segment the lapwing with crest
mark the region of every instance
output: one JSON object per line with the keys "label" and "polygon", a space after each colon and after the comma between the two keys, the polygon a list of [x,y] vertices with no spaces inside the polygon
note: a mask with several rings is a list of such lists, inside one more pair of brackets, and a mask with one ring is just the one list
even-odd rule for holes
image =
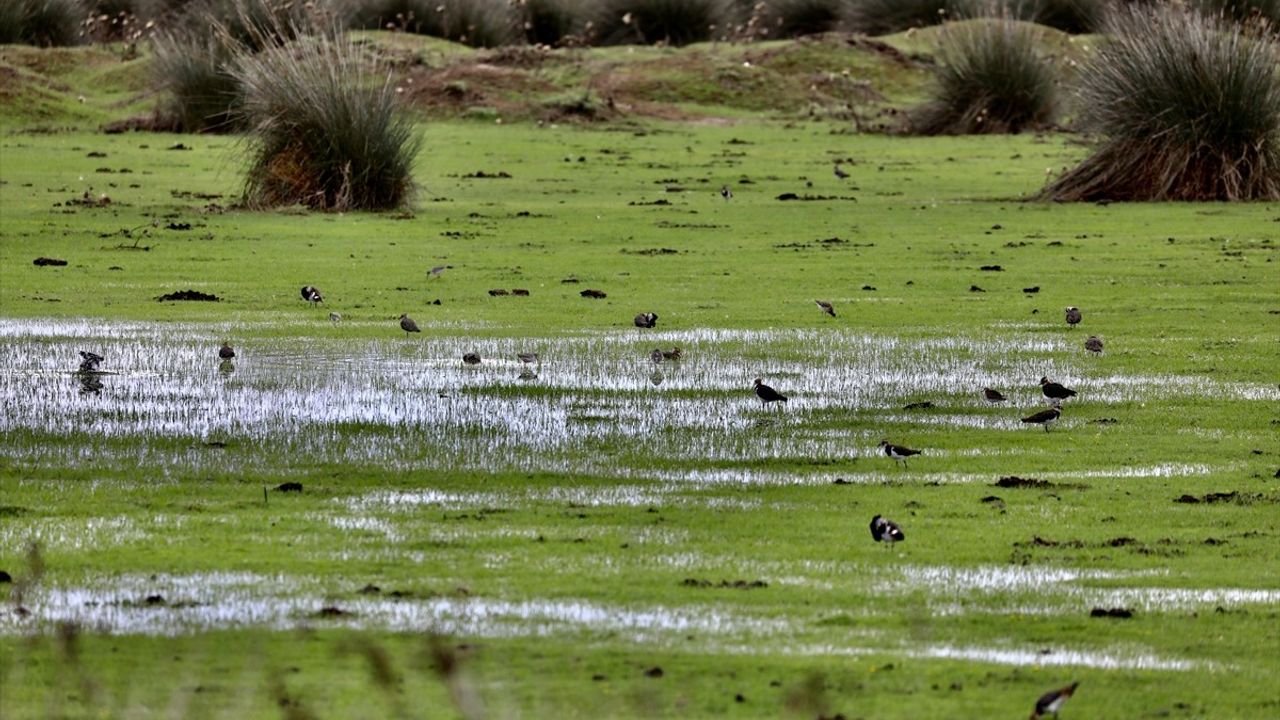
{"label": "lapwing with crest", "polygon": [[767,407],[768,404],[774,402],[780,402],[785,405],[788,401],[788,397],[780,393],[773,388],[763,383],[762,378],[756,378],[754,381],[754,390],[756,395],[762,402],[762,406]]}
{"label": "lapwing with crest", "polygon": [[313,306],[319,303],[324,303],[323,298],[320,290],[313,286],[307,285],[301,288],[301,297]]}
{"label": "lapwing with crest", "polygon": [[1040,411],[1022,419],[1022,422],[1028,424],[1038,424],[1044,427],[1045,431],[1048,432],[1052,424],[1058,420],[1061,414],[1060,406],[1056,405],[1047,409]]}
{"label": "lapwing with crest", "polygon": [[636,315],[633,320],[635,326],[639,328],[654,328],[658,319],[658,315],[656,313],[649,312]]}
{"label": "lapwing with crest", "polygon": [[1042,394],[1052,402],[1059,405],[1064,400],[1077,395],[1076,391],[1058,383],[1051,381],[1045,376],[1040,379]]}
{"label": "lapwing with crest", "polygon": [[921,451],[908,448],[903,446],[895,445],[886,440],[881,440],[880,445],[885,455],[891,458],[896,462],[902,462],[904,469],[907,468],[907,457],[921,454]]}
{"label": "lapwing with crest", "polygon": [[1046,693],[1038,699],[1029,720],[1041,720],[1048,715],[1052,715],[1056,720],[1063,706],[1073,695],[1079,684],[1078,680],[1069,685]]}

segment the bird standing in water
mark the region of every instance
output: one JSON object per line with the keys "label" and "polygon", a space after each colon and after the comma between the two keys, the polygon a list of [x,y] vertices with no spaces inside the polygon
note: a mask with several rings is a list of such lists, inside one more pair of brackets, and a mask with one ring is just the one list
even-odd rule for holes
{"label": "bird standing in water", "polygon": [[762,378],[755,378],[754,385],[755,394],[762,400],[762,406],[766,406],[772,402],[777,402],[788,403],[788,398],[762,382]]}
{"label": "bird standing in water", "polygon": [[223,343],[218,352],[219,358],[224,361],[228,361],[236,357],[236,354],[233,348],[227,343]]}

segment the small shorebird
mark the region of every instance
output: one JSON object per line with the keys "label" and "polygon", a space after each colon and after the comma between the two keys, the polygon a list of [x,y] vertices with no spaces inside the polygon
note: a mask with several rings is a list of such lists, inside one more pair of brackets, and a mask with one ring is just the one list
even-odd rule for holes
{"label": "small shorebird", "polygon": [[833,305],[829,302],[815,299],[815,302],[822,312],[829,315],[834,318],[836,315]]}
{"label": "small shorebird", "polygon": [[1066,399],[1077,395],[1077,392],[1058,383],[1050,381],[1047,377],[1041,377],[1040,382],[1043,395],[1053,401],[1059,402]]}
{"label": "small shorebird", "polygon": [[479,354],[474,352],[468,352],[463,355],[462,359],[465,364],[472,365],[477,365],[481,363],[481,358]]}
{"label": "small shorebird", "polygon": [[1085,341],[1084,345],[1087,351],[1096,354],[1102,354],[1104,347],[1103,341],[1096,336],[1091,336]]}
{"label": "small shorebird", "polygon": [[733,195],[730,189],[727,185],[723,185],[720,191],[720,194],[724,199],[726,201],[730,200],[733,196]]}
{"label": "small shorebird", "polygon": [[98,366],[104,359],[100,354],[88,351],[78,351],[82,361],[79,367],[79,371],[84,372],[93,372],[97,371]]}
{"label": "small shorebird", "polygon": [[313,305],[323,302],[323,298],[319,289],[313,286],[307,285],[301,288],[301,294],[302,298]]}
{"label": "small shorebird", "polygon": [[421,331],[414,320],[407,316],[407,314],[402,314],[399,319],[400,328],[405,331],[407,336],[410,333],[417,333]]}
{"label": "small shorebird", "polygon": [[329,320],[335,324],[341,321],[342,317],[339,313],[335,312],[329,312]]}
{"label": "small shorebird", "polygon": [[1065,320],[1070,327],[1073,327],[1081,322],[1082,318],[1081,310],[1074,306],[1069,306],[1064,309],[1065,313]]}
{"label": "small shorebird", "polygon": [[678,347],[673,346],[670,351],[660,351],[664,360],[679,360],[682,356],[682,350]]}
{"label": "small shorebird", "polygon": [[892,444],[887,440],[882,440],[879,447],[883,448],[884,454],[890,457],[896,462],[902,461],[904,469],[908,466],[906,461],[908,457],[921,454],[921,451],[908,448],[903,446],[899,446]]}
{"label": "small shorebird", "polygon": [[762,400],[762,406],[766,406],[772,402],[781,402],[785,404],[788,400],[787,396],[782,395],[771,387],[763,383],[761,378],[754,379],[754,388],[755,394]]}
{"label": "small shorebird", "polygon": [[1048,432],[1052,423],[1056,422],[1059,418],[1061,413],[1060,407],[1056,406],[1035,413],[1028,417],[1022,418],[1022,423],[1033,424],[1039,424],[1043,426],[1046,432]]}
{"label": "small shorebird", "polygon": [[983,393],[984,397],[988,402],[997,403],[1005,401],[1006,397],[998,391],[990,388],[984,388]]}
{"label": "small shorebird", "polygon": [[838,162],[834,164],[833,173],[838,180],[843,180],[849,177],[849,174],[841,168],[840,164]]}
{"label": "small shorebird", "polygon": [[1073,695],[1079,685],[1078,681],[1066,686],[1046,693],[1039,698],[1029,720],[1039,720],[1050,713],[1056,719],[1065,702]]}
{"label": "small shorebird", "polygon": [[446,271],[444,270],[452,269],[453,265],[438,265],[431,268],[428,273],[430,278],[438,278]]}
{"label": "small shorebird", "polygon": [[643,328],[654,328],[658,319],[657,313],[648,312],[650,313],[641,313],[635,316],[633,320],[636,327]]}
{"label": "small shorebird", "polygon": [[898,524],[877,514],[871,519],[870,526],[871,535],[876,542],[884,542],[888,548],[894,543],[905,539],[905,535]]}
{"label": "small shorebird", "polygon": [[662,363],[665,357],[662,350],[655,348],[650,354],[650,358],[653,363],[658,364]]}
{"label": "small shorebird", "polygon": [[539,357],[537,353],[525,352],[517,353],[517,357],[520,362],[528,364],[539,362]]}
{"label": "small shorebird", "polygon": [[231,360],[237,356],[233,348],[228,343],[223,343],[218,352],[219,358],[225,361]]}

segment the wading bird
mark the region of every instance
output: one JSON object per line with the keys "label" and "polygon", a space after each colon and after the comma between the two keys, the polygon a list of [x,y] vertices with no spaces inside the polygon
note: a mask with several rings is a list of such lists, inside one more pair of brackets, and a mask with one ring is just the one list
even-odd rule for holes
{"label": "wading bird", "polygon": [[1091,336],[1086,340],[1084,345],[1087,351],[1096,354],[1101,354],[1104,348],[1103,341],[1096,336]]}
{"label": "wading bird", "polygon": [[755,394],[762,400],[762,406],[766,406],[772,402],[781,402],[785,404],[788,400],[787,396],[782,395],[771,387],[763,383],[761,378],[754,379],[754,388]]}
{"label": "wading bird", "polygon": [[849,177],[849,174],[841,168],[840,164],[837,161],[834,165],[833,173],[838,180],[843,180]]}
{"label": "wading bird", "polygon": [[341,321],[342,317],[339,313],[335,312],[329,312],[329,320],[335,324]]}
{"label": "wading bird", "polygon": [[657,313],[641,313],[635,316],[633,320],[635,326],[641,328],[654,328],[658,319]]}
{"label": "wading bird", "polygon": [[988,402],[997,403],[1005,401],[1006,397],[998,391],[990,388],[984,388],[983,393],[984,397]]}
{"label": "wading bird", "polygon": [[1043,395],[1052,401],[1058,402],[1077,395],[1077,392],[1058,383],[1050,381],[1047,377],[1041,377],[1040,382]]}
{"label": "wading bird", "polygon": [[1069,327],[1073,327],[1081,322],[1082,318],[1081,310],[1074,306],[1069,306],[1064,309],[1065,315],[1065,319]]}
{"label": "wading bird", "polygon": [[517,357],[520,362],[528,364],[539,362],[539,357],[537,353],[525,352],[517,353]]}
{"label": "wading bird", "polygon": [[1057,718],[1064,704],[1074,694],[1079,684],[1078,680],[1067,686],[1046,693],[1038,699],[1029,720],[1039,720],[1049,714]]}
{"label": "wading bird", "polygon": [[876,542],[882,542],[886,544],[886,547],[891,547],[893,543],[901,541],[905,539],[905,535],[898,524],[877,514],[871,519],[870,526],[871,535]]}
{"label": "wading bird", "polygon": [[432,267],[429,271],[429,277],[436,278],[441,277],[445,270],[452,269],[453,265],[445,265],[439,265]]}
{"label": "wading bird", "polygon": [[650,358],[653,363],[659,364],[663,361],[665,357],[662,350],[655,348],[650,354]]}
{"label": "wading bird", "polygon": [[99,365],[104,359],[101,355],[87,351],[78,351],[82,359],[79,369],[80,372],[93,372],[97,371]]}
{"label": "wading bird", "polygon": [[682,356],[682,350],[678,347],[674,347],[669,351],[661,351],[664,360],[679,360]]}
{"label": "wading bird", "polygon": [[236,357],[236,354],[233,348],[227,343],[223,343],[218,352],[218,355],[221,360],[227,361]]}
{"label": "wading bird", "polygon": [[892,444],[887,440],[881,440],[880,445],[884,453],[896,462],[901,461],[905,469],[907,465],[906,459],[911,456],[921,454],[921,451],[908,448],[903,446],[899,446]]}
{"label": "wading bird", "polygon": [[1061,413],[1059,406],[1056,406],[1040,411],[1022,419],[1022,423],[1033,424],[1038,424],[1043,426],[1046,432],[1048,432],[1052,423],[1056,422],[1059,418]]}
{"label": "wading bird", "polygon": [[313,286],[307,285],[301,288],[301,294],[302,298],[313,305],[323,302],[323,298],[319,289]]}
{"label": "wading bird", "polygon": [[468,352],[463,355],[462,359],[465,364],[472,365],[477,365],[481,363],[481,358],[479,354],[474,352]]}
{"label": "wading bird", "polygon": [[730,200],[733,196],[733,195],[729,187],[726,185],[720,189],[720,194],[724,199],[726,201]]}
{"label": "wading bird", "polygon": [[399,324],[402,330],[406,331],[406,336],[410,333],[417,333],[421,331],[414,320],[407,316],[407,314],[402,314],[399,319]]}
{"label": "wading bird", "polygon": [[815,299],[815,302],[822,312],[829,315],[834,318],[836,315],[833,305],[829,302]]}

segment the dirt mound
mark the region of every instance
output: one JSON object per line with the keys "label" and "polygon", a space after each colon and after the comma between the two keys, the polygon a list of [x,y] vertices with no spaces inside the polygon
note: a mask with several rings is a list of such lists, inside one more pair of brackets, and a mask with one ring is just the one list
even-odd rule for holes
{"label": "dirt mound", "polygon": [[156,300],[161,302],[172,301],[193,301],[218,302],[222,299],[215,295],[193,290],[184,290],[170,293],[157,297]]}

